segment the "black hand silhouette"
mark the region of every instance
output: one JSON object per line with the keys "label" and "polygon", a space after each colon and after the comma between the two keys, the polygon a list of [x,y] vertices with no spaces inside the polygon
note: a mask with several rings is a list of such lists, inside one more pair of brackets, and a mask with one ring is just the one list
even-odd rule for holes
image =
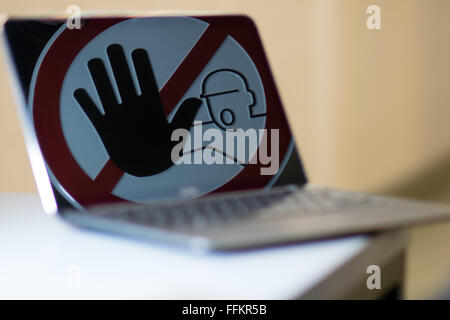
{"label": "black hand silhouette", "polygon": [[125,172],[140,177],[147,176],[159,173],[171,167],[176,159],[171,160],[171,150],[178,141],[171,141],[172,132],[179,128],[189,130],[202,101],[196,98],[185,99],[177,111],[171,123],[167,121],[160,98],[150,61],[147,52],[143,49],[135,49],[132,53],[132,58],[141,91],[141,96],[136,93],[123,49],[119,44],[113,44],[107,47],[107,52],[122,101],[120,105],[116,100],[113,89],[102,60],[98,58],[92,59],[87,63],[105,113],[101,114],[98,108],[84,89],[80,88],[74,91],[75,98],[96,129],[112,161]]}

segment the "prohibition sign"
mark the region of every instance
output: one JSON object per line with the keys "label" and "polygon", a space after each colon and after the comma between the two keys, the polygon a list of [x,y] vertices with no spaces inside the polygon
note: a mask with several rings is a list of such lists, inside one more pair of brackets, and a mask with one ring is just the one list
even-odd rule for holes
{"label": "prohibition sign", "polygon": [[[74,158],[64,137],[60,115],[60,96],[63,82],[69,67],[80,51],[98,35],[113,26],[128,19],[92,19],[79,30],[64,29],[48,47],[35,71],[35,83],[31,101],[33,121],[38,140],[47,165],[59,185],[79,204],[83,206],[108,202],[124,201],[125,200],[110,193],[124,173],[109,159],[94,180],[87,175]],[[263,84],[267,108],[266,129],[280,129],[279,148],[280,159],[285,158],[291,140],[291,136],[282,108],[280,99],[255,27],[251,20],[242,16],[196,17],[209,24],[207,28],[185,58],[160,91],[160,96],[166,115],[168,116],[228,36],[232,37],[244,48],[256,67]],[[253,165],[247,165],[237,176],[214,191],[229,191],[242,189],[261,188],[267,185],[273,176],[260,175],[261,163]],[[270,138],[267,147],[270,151]]]}

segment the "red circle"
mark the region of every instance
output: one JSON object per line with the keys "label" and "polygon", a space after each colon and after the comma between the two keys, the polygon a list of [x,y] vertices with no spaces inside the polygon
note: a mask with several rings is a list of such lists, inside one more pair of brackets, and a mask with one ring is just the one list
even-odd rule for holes
{"label": "red circle", "polygon": [[[62,85],[68,69],[79,52],[96,36],[110,27],[129,18],[90,19],[80,30],[65,29],[54,41],[43,58],[36,77],[33,101],[33,120],[37,137],[46,162],[56,179],[61,185],[77,202],[83,206],[109,202],[126,201],[102,189],[102,186],[90,178],[79,165],[73,156],[65,140],[61,126],[59,102]],[[222,17],[195,17],[227,32],[231,36],[245,49],[255,64],[258,71],[264,87],[267,108],[266,129],[276,128],[280,130],[280,144],[279,149],[280,159],[283,159],[291,140],[291,135],[273,79],[260,41],[255,27],[251,20],[245,17],[235,16],[226,16]],[[239,175],[213,192],[264,187],[273,176],[264,176],[259,174],[261,164],[256,165],[247,165]],[[274,117],[269,117],[269,111],[278,112],[282,112]]]}

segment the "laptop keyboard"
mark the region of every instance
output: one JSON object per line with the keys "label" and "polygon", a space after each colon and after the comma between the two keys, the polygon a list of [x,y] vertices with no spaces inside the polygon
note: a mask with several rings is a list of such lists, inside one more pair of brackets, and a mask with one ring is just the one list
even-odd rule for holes
{"label": "laptop keyboard", "polygon": [[106,218],[115,219],[132,223],[168,229],[201,229],[221,226],[234,223],[239,223],[257,217],[263,219],[282,218],[288,216],[319,214],[324,214],[366,205],[374,202],[373,198],[360,194],[356,194],[324,189],[308,189],[274,188],[269,191],[253,193],[244,193],[199,199],[180,203],[153,205],[139,205],[119,206],[115,208],[94,210],[90,212]]}

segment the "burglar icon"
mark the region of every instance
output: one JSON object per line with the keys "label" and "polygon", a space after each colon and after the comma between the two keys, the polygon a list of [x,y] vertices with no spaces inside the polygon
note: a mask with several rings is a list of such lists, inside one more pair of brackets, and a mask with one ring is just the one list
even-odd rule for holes
{"label": "burglar icon", "polygon": [[224,130],[229,129],[246,128],[248,125],[248,119],[255,117],[252,112],[252,108],[256,103],[254,94],[248,87],[245,77],[237,71],[229,69],[219,69],[208,74],[203,81],[202,86],[202,92],[201,97],[206,99],[208,110],[213,121],[219,127]]}

